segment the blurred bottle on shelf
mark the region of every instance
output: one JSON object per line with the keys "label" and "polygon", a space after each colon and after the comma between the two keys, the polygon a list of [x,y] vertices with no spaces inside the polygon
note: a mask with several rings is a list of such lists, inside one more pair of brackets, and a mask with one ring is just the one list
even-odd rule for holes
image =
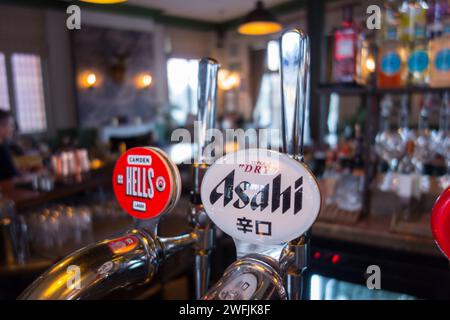
{"label": "blurred bottle on shelf", "polygon": [[438,130],[433,132],[432,136],[433,140],[433,148],[434,152],[440,156],[445,163],[446,169],[446,173],[439,178],[439,184],[441,189],[445,189],[450,183],[450,94],[448,91],[444,93],[440,107],[439,118],[439,125]]}
{"label": "blurred bottle on shelf", "polygon": [[391,88],[404,86],[406,79],[406,59],[408,51],[407,47],[398,40],[398,30],[393,27],[387,35],[387,39],[380,44],[378,56],[377,86],[381,88]]}
{"label": "blurred bottle on shelf", "polygon": [[390,169],[394,171],[398,164],[398,160],[403,154],[405,145],[403,140],[398,130],[391,129],[390,123],[390,119],[392,111],[393,105],[393,100],[391,95],[386,94],[381,102],[380,129],[375,139],[375,149],[378,155],[385,161],[390,165]]}
{"label": "blurred bottle on shelf", "polygon": [[427,38],[431,39],[436,38],[441,36],[444,29],[444,23],[447,18],[449,8],[450,9],[448,4],[448,0],[433,0],[428,2],[429,8],[427,11]]}
{"label": "blurred bottle on shelf", "polygon": [[360,124],[356,124],[355,127],[355,131],[354,150],[352,160],[352,173],[359,176],[364,174],[364,166],[365,162],[364,159],[364,149],[363,151],[364,143],[364,139],[362,133],[362,129]]}
{"label": "blurred bottle on shelf", "polygon": [[446,148],[450,147],[446,145],[446,141],[449,137],[449,133],[450,127],[449,129],[450,113],[450,94],[448,91],[444,93],[441,104],[439,110],[439,123],[438,130],[432,132],[433,140],[433,148],[435,152],[445,158],[450,151]]}
{"label": "blurred bottle on shelf", "polygon": [[433,148],[433,142],[430,128],[429,123],[430,112],[433,106],[433,97],[431,93],[427,93],[424,97],[419,114],[418,128],[416,136],[416,142],[414,154],[414,158],[418,169],[421,173],[424,173],[424,166],[432,161],[435,155]]}
{"label": "blurred bottle on shelf", "polygon": [[333,81],[341,83],[356,83],[356,74],[357,50],[360,33],[356,25],[353,21],[353,12],[352,7],[347,6],[343,8],[343,20],[340,27],[335,30],[334,35],[333,66]]}
{"label": "blurred bottle on shelf", "polygon": [[409,98],[407,94],[403,94],[401,97],[401,101],[399,115],[398,124],[399,122],[399,132],[404,143],[406,144],[406,142],[410,140],[414,140],[415,138],[413,131],[410,128],[409,121],[410,113],[409,102]]}
{"label": "blurred bottle on shelf", "polygon": [[428,42],[426,38],[426,32],[425,25],[419,24],[415,25],[413,40],[411,44],[411,49],[409,54],[407,63],[408,69],[408,84],[417,85],[427,85],[429,80],[429,63],[428,46]]}
{"label": "blurred bottle on shelf", "polygon": [[442,14],[442,34],[439,36],[432,39],[429,44],[430,62],[430,80],[429,82],[431,87],[448,87],[450,84],[450,7],[446,5],[446,12]]}
{"label": "blurred bottle on shelf", "polygon": [[415,31],[417,27],[421,27],[425,28],[427,20],[426,17],[428,6],[427,2],[423,0],[403,0],[399,8],[400,24],[400,36],[400,40],[404,42],[410,42],[414,40]]}
{"label": "blurred bottle on shelf", "polygon": [[408,141],[406,145],[406,152],[399,164],[398,169],[398,186],[397,191],[400,201],[400,215],[403,220],[414,220],[417,216],[419,204],[420,192],[420,178],[416,172],[416,168],[413,161],[414,147],[414,141]]}
{"label": "blurred bottle on shelf", "polygon": [[333,150],[328,150],[326,153],[326,159],[324,172],[322,176],[322,180],[324,181],[324,185],[325,191],[324,190],[325,204],[327,205],[331,205],[335,203],[335,199],[336,185],[339,178],[339,170],[338,165],[336,159],[336,152]]}
{"label": "blurred bottle on shelf", "polygon": [[351,212],[361,212],[363,205],[364,175],[363,139],[360,125],[356,124],[354,129],[355,135],[353,142],[352,154],[349,160],[342,163],[342,172],[336,184],[335,191],[335,198],[336,204],[339,209]]}
{"label": "blurred bottle on shelf", "polygon": [[4,197],[0,194],[0,267],[7,267],[14,266],[25,263],[29,257],[29,250],[27,234],[27,227],[23,216],[16,214],[14,202]]}
{"label": "blurred bottle on shelf", "polygon": [[377,52],[376,35],[373,30],[368,30],[360,28],[365,31],[361,31],[357,43],[356,66],[356,82],[361,85],[374,84],[376,79],[374,78],[376,66],[376,56]]}
{"label": "blurred bottle on shelf", "polygon": [[393,130],[390,126],[390,118],[393,105],[393,100],[391,95],[388,94],[384,96],[381,102],[380,129],[375,138],[375,151],[380,158],[388,164],[389,168],[379,185],[379,189],[383,191],[390,191],[395,189],[395,182],[396,184],[395,174],[399,160],[402,156],[404,152],[405,141],[403,140],[399,130]]}
{"label": "blurred bottle on shelf", "polygon": [[379,41],[380,43],[384,41],[392,38],[392,37],[397,35],[397,31],[399,27],[399,11],[398,4],[397,0],[388,0],[384,2],[384,7],[382,17],[382,28],[378,35],[381,36]]}

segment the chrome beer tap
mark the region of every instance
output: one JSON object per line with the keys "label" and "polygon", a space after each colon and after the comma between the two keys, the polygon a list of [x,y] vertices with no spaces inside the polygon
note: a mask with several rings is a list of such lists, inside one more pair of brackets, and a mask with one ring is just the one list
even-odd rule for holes
{"label": "chrome beer tap", "polygon": [[[303,146],[305,115],[306,110],[309,106],[309,76],[310,53],[309,39],[303,30],[296,29],[285,32],[280,39],[280,71],[282,103],[282,120],[283,152],[299,162],[303,162]],[[309,255],[309,231],[300,237],[289,242],[287,249],[293,253],[286,276],[286,287],[289,300],[296,300],[302,299],[303,285],[303,275],[308,265]]]}
{"label": "chrome beer tap", "polygon": [[[303,138],[305,111],[309,101],[309,41],[307,35],[301,30],[293,29],[282,34],[280,42],[283,126],[283,153],[261,149],[248,149],[225,155],[214,163],[204,177],[201,195],[206,211],[216,226],[234,238],[238,260],[227,268],[222,278],[203,298],[207,299],[297,299],[301,297],[302,274],[308,263],[308,231],[320,212],[321,198],[317,182],[313,174],[303,163]],[[282,282],[286,276],[286,286]]]}
{"label": "chrome beer tap", "polygon": [[[101,241],[78,250],[57,263],[37,279],[20,295],[17,299],[47,299],[54,300],[95,299],[103,297],[117,289],[135,286],[147,283],[155,276],[161,263],[175,253],[194,244],[199,237],[195,232],[166,238],[157,235],[159,221],[161,216],[170,212],[175,206],[181,193],[181,179],[176,165],[170,161],[167,155],[157,148],[132,148],[119,159],[114,172],[114,190],[122,206],[127,212],[131,209],[125,205],[129,201],[136,210],[136,214],[140,212],[149,213],[141,209],[144,206],[155,208],[150,218],[137,224],[138,228],[126,232],[117,238]],[[152,175],[157,179],[152,190],[146,190],[148,196],[152,202],[145,203],[142,199],[144,195],[140,193],[140,197],[122,200],[119,188],[126,185],[128,191],[129,183],[122,173],[129,171],[130,167],[121,167],[120,163],[135,163],[139,157],[150,159],[149,163],[158,163],[152,169]],[[135,190],[144,184],[136,184],[131,188]],[[144,178],[148,175],[137,174]],[[137,176],[133,171],[133,179]],[[162,195],[155,195],[160,191]]]}
{"label": "chrome beer tap", "polygon": [[17,299],[24,300],[63,300],[96,299],[103,297],[117,289],[131,287],[148,283],[156,274],[161,263],[176,252],[193,244],[195,237],[191,234],[168,238],[162,238],[145,229],[131,230],[121,237],[110,240],[105,240],[78,250],[53,266],[32,283]]}
{"label": "chrome beer tap", "polygon": [[208,154],[206,149],[211,140],[211,132],[215,126],[216,99],[217,85],[217,76],[220,65],[214,59],[208,58],[204,58],[199,61],[198,78],[198,103],[197,120],[195,123],[195,128],[196,156],[194,160],[193,171],[193,188],[191,192],[191,204],[189,215],[190,223],[198,237],[194,245],[195,255],[195,295],[196,299],[200,299],[206,292],[209,286],[210,276],[210,259],[215,240],[215,229],[213,224],[207,215],[202,204],[200,194],[202,179],[212,160]]}

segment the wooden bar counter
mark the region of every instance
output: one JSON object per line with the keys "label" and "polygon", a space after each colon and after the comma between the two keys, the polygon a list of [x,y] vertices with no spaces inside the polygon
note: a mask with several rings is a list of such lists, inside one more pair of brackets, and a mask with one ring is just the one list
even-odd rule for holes
{"label": "wooden bar counter", "polygon": [[83,175],[77,179],[73,177],[69,180],[56,179],[54,187],[52,191],[37,191],[32,189],[31,182],[27,183],[27,184],[11,180],[7,180],[0,182],[0,194],[14,202],[17,210],[18,211],[29,209],[38,206],[45,205],[49,202],[63,199],[67,197],[75,195],[81,192],[99,187],[112,187],[112,177],[113,165],[111,164],[95,170],[91,170],[89,173]]}

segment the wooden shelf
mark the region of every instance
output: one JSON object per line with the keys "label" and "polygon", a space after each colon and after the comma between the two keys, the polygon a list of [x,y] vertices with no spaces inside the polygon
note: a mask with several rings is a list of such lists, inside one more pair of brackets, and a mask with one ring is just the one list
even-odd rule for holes
{"label": "wooden shelf", "polygon": [[323,95],[329,95],[333,93],[336,93],[340,95],[358,96],[359,95],[372,95],[395,94],[401,94],[424,93],[430,92],[441,93],[446,91],[450,91],[450,87],[432,88],[428,87],[416,86],[409,86],[401,88],[384,88],[370,87],[353,84],[325,83],[327,84],[320,84],[318,88],[316,89],[316,93]]}

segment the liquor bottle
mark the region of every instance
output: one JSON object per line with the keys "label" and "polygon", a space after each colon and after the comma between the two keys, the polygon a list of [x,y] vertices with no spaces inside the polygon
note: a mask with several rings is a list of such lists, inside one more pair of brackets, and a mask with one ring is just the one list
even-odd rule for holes
{"label": "liquor bottle", "polygon": [[420,193],[420,181],[419,177],[416,173],[416,169],[413,161],[414,147],[414,142],[409,140],[406,146],[406,153],[399,163],[398,172],[398,184],[397,195],[399,196],[400,204],[400,216],[406,220],[413,220],[416,216],[418,212],[418,208]]}
{"label": "liquor bottle", "polygon": [[360,29],[365,31],[362,31],[359,34],[357,41],[356,68],[356,81],[358,84],[365,85],[369,83],[372,84],[374,81],[374,72],[376,68],[376,63],[375,59],[377,50],[376,35],[372,30],[366,30],[362,28]]}
{"label": "liquor bottle", "polygon": [[406,144],[406,142],[410,140],[414,140],[415,138],[413,133],[409,126],[409,118],[410,114],[409,107],[409,102],[408,95],[404,93],[401,97],[401,104],[400,108],[398,121],[399,125],[399,132],[402,139],[405,144]]}
{"label": "liquor bottle", "polygon": [[449,9],[448,5],[447,0],[434,0],[429,3],[429,8],[427,11],[427,38],[432,39],[441,36],[444,28],[444,20]]}
{"label": "liquor bottle", "polygon": [[450,14],[447,14],[444,20],[442,36],[432,39],[429,44],[430,60],[430,82],[429,80],[430,87],[446,87],[450,85]]}
{"label": "liquor bottle", "polygon": [[388,39],[381,44],[379,50],[378,61],[377,84],[379,88],[392,88],[404,86],[407,74],[406,63],[405,63],[408,50],[398,39],[396,29],[392,29],[388,35]]}
{"label": "liquor bottle", "polygon": [[359,33],[357,27],[353,22],[352,9],[351,7],[344,7],[343,12],[343,20],[341,26],[334,33],[333,67],[333,79],[335,82],[346,83],[351,83],[356,82],[356,68],[357,48],[357,44]]}
{"label": "liquor bottle", "polygon": [[408,83],[415,85],[427,85],[429,78],[429,65],[428,46],[428,42],[426,39],[426,35],[425,26],[420,24],[415,24],[414,39],[412,45],[411,50],[409,54],[407,65],[408,65]]}
{"label": "liquor bottle", "polygon": [[414,142],[412,141],[408,141],[406,145],[405,151],[406,151],[404,156],[399,163],[398,170],[400,174],[409,175],[415,172],[416,170],[413,159],[414,151]]}
{"label": "liquor bottle", "polygon": [[339,178],[340,174],[338,170],[338,165],[336,159],[336,152],[333,150],[328,150],[326,153],[326,158],[325,169],[322,178],[324,191],[325,205],[331,205],[335,203],[335,196],[336,184]]}
{"label": "liquor bottle", "polygon": [[355,127],[355,131],[354,150],[352,161],[352,171],[353,175],[361,176],[364,175],[364,161],[363,138],[362,134],[361,125],[356,123]]}
{"label": "liquor bottle", "polygon": [[423,0],[403,0],[402,4],[401,4],[399,9],[400,21],[400,31],[399,29],[400,36],[400,40],[404,42],[411,42],[414,38],[414,34],[416,25],[426,26],[426,14],[428,7],[427,3]]}
{"label": "liquor bottle", "polygon": [[450,157],[450,104],[450,94],[447,90],[443,96],[442,101],[439,112],[439,125],[438,130],[432,133],[433,137],[433,150],[443,158]]}
{"label": "liquor bottle", "polygon": [[384,4],[384,13],[382,16],[382,32],[378,33],[381,37],[380,42],[384,41],[388,39],[392,38],[392,33],[396,34],[399,26],[399,16],[397,0],[387,0]]}
{"label": "liquor bottle", "polygon": [[424,172],[425,166],[430,163],[433,159],[435,155],[433,149],[431,131],[429,127],[429,119],[430,111],[433,106],[433,98],[431,93],[427,93],[424,98],[420,111],[419,116],[418,128],[416,136],[416,140],[414,156],[418,168],[420,172]]}
{"label": "liquor bottle", "polygon": [[386,94],[381,101],[380,124],[380,129],[375,138],[375,151],[382,160],[388,164],[388,170],[380,182],[379,189],[383,191],[390,191],[394,189],[396,181],[395,174],[399,160],[402,156],[404,152],[404,142],[400,133],[399,130],[391,129],[389,121],[391,115],[391,111],[393,107],[393,100],[390,94]]}
{"label": "liquor bottle", "polygon": [[335,198],[336,204],[339,209],[352,212],[360,212],[363,206],[364,174],[363,139],[360,125],[356,124],[354,129],[355,131],[355,136],[353,142],[353,153],[346,163],[343,163],[343,171],[336,185],[335,190],[336,197]]}

